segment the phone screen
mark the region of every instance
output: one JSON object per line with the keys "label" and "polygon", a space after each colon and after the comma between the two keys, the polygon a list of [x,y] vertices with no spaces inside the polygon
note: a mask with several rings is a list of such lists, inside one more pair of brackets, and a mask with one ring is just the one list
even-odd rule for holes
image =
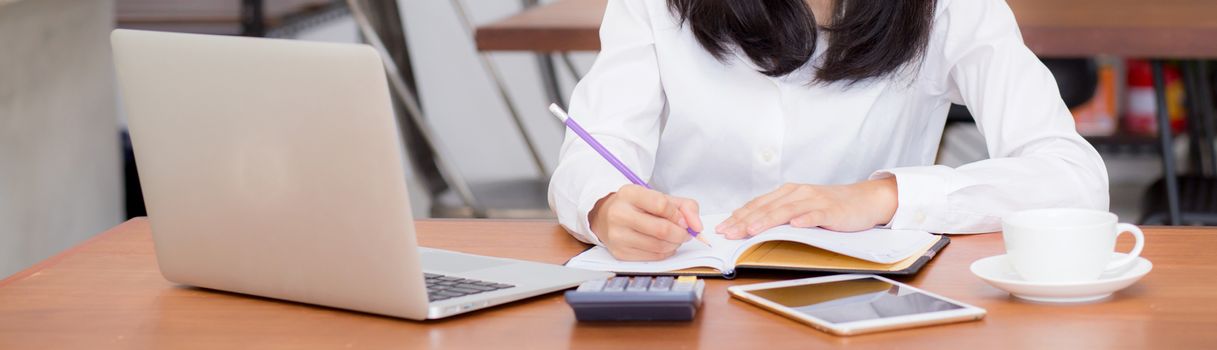
{"label": "phone screen", "polygon": [[868,277],[857,279],[755,290],[749,292],[754,295],[782,305],[801,313],[833,323],[844,323],[950,310],[961,309],[963,306],[933,297],[907,287]]}

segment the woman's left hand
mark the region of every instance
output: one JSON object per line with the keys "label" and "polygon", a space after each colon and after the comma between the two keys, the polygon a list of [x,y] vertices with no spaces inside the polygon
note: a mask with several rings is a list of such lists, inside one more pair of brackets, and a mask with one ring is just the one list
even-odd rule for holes
{"label": "woman's left hand", "polygon": [[796,227],[821,227],[836,231],[859,231],[888,223],[897,209],[897,185],[894,176],[846,185],[824,185],[786,184],[774,191],[756,198],[734,212],[732,216],[716,227],[716,231],[729,239],[745,239],[756,235],[770,228],[788,223]]}

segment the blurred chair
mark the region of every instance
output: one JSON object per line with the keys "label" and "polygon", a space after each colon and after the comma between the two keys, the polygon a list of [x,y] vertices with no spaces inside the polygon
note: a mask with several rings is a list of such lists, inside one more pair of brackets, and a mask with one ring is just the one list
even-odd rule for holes
{"label": "blurred chair", "polygon": [[[943,134],[944,139],[940,146],[939,164],[960,165],[974,161],[988,158],[987,150],[983,145],[983,138],[972,126],[970,130],[960,130],[969,127],[965,124],[975,123],[973,117],[965,105],[952,104],[946,119],[947,129]],[[1054,76],[1066,106],[1072,108],[1082,105],[1092,98],[1098,82],[1097,64],[1092,59],[1043,59],[1044,64]]]}
{"label": "blurred chair", "polygon": [[[1042,59],[1042,61],[1055,78],[1062,98],[1068,108],[1074,108],[1088,102],[1093,96],[1098,84],[1098,70],[1097,65],[1093,59],[1085,58],[1077,59]],[[948,123],[969,122],[974,121],[966,106],[953,104],[950,109],[947,119]]]}
{"label": "blurred chair", "polygon": [[[428,193],[432,200],[430,213],[436,217],[538,218],[552,218],[546,195],[548,176],[543,174],[540,178],[514,179],[472,183],[467,182],[452,162],[454,158],[445,148],[428,122],[420,104],[401,18],[396,0],[347,0],[347,3],[365,41],[376,49],[382,58],[397,108],[399,124],[413,168],[425,181]],[[537,153],[527,138],[532,155],[537,159]]]}
{"label": "blurred chair", "polygon": [[1139,222],[1143,225],[1163,225],[1167,224],[1180,225],[1217,225],[1217,183],[1213,177],[1196,174],[1178,176],[1180,216],[1180,222],[1176,223],[1169,222],[1169,205],[1167,196],[1161,194],[1166,193],[1165,181],[1161,179],[1153,183],[1146,191],[1142,207],[1144,215]]}
{"label": "blurred chair", "polygon": [[[1208,61],[1182,62],[1183,77],[1188,101],[1189,143],[1190,174],[1176,175],[1174,164],[1168,157],[1173,157],[1173,153],[1167,145],[1171,144],[1172,133],[1160,133],[1164,139],[1162,147],[1165,171],[1165,175],[1146,190],[1141,224],[1150,225],[1170,224],[1175,225],[1217,225],[1217,140],[1215,126],[1217,119],[1214,115],[1213,77],[1208,72]],[[1162,61],[1154,62],[1157,79],[1156,85],[1161,85]]]}
{"label": "blurred chair", "polygon": [[[1212,86],[1214,78],[1207,73],[1207,62],[1189,62],[1183,66],[1184,76],[1189,104],[1189,140],[1191,145],[1189,157],[1193,174],[1175,175],[1172,148],[1163,146],[1154,147],[1162,158],[1166,168],[1170,169],[1164,177],[1147,188],[1142,203],[1142,216],[1138,222],[1147,225],[1160,225],[1164,224],[1183,225],[1192,224],[1217,226],[1217,153],[1214,149],[1214,126]],[[1056,79],[1062,98],[1070,109],[1085,103],[1092,98],[1098,82],[1097,64],[1091,59],[1043,59],[1044,63]],[[948,123],[973,122],[972,118],[965,106],[953,105],[948,115]],[[1133,146],[1147,145],[1148,137],[1117,136],[1102,138],[1106,143],[1127,144]],[[1151,143],[1171,144],[1170,133],[1166,133],[1166,141],[1158,140]]]}

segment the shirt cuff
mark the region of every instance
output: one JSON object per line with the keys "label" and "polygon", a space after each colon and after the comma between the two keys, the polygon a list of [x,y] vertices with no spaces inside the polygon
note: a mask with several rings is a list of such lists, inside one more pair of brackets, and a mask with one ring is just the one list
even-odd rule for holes
{"label": "shirt cuff", "polygon": [[949,167],[939,165],[929,166],[907,167],[880,170],[872,174],[869,179],[878,179],[895,177],[897,184],[898,202],[897,209],[892,218],[884,227],[895,229],[927,230],[928,228],[937,226],[932,221],[947,209],[947,195],[949,190],[944,177],[944,172],[951,172]]}
{"label": "shirt cuff", "polygon": [[621,188],[627,182],[601,181],[588,184],[584,186],[579,195],[576,205],[578,220],[576,224],[579,235],[585,243],[597,245],[602,245],[602,241],[598,237],[596,233],[592,231],[589,219],[589,214],[599,200]]}

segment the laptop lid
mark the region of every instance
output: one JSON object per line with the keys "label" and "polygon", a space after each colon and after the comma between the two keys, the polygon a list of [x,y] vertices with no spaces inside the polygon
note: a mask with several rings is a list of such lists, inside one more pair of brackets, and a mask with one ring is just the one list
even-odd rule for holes
{"label": "laptop lid", "polygon": [[116,30],[112,34],[115,62],[161,271],[167,280],[184,284],[415,319],[427,316],[427,301],[408,199],[402,149],[381,62],[374,50],[367,46],[282,40]]}

